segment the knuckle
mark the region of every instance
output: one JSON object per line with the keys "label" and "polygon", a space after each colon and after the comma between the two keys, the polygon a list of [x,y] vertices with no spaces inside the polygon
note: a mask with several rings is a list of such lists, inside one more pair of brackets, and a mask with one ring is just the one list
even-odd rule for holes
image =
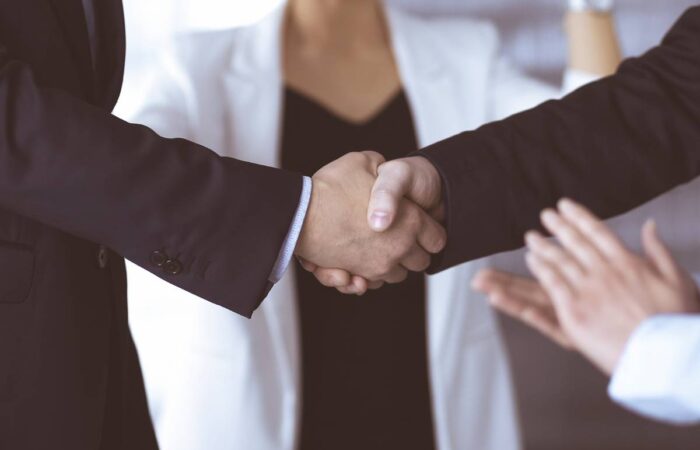
{"label": "knuckle", "polygon": [[383,260],[378,266],[378,271],[381,277],[386,277],[392,270],[394,266],[391,261],[387,260]]}
{"label": "knuckle", "polygon": [[320,273],[322,274],[317,274],[316,276],[320,283],[327,287],[333,287],[334,285],[333,281],[330,275],[329,275],[325,273]]}
{"label": "knuckle", "polygon": [[418,267],[418,271],[425,271],[429,267],[431,263],[431,259],[428,255],[424,255]]}
{"label": "knuckle", "polygon": [[421,252],[419,255],[413,256],[411,260],[403,264],[406,268],[412,271],[416,272],[420,272],[425,270],[429,267],[431,260],[428,254]]}
{"label": "knuckle", "polygon": [[404,270],[398,272],[394,279],[393,283],[399,283],[403,281],[407,278],[408,274],[408,272]]}
{"label": "knuckle", "polygon": [[410,169],[409,164],[405,161],[401,159],[388,162],[384,165],[383,170],[389,171],[394,175],[402,178],[408,176],[410,173]]}
{"label": "knuckle", "polygon": [[406,212],[406,220],[410,225],[415,226],[419,226],[422,222],[422,215],[419,208],[405,201],[403,205]]}

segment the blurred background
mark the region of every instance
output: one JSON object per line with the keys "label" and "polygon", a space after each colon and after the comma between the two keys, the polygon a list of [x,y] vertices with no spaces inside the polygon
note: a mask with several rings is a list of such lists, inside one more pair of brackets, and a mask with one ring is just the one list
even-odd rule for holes
{"label": "blurred background", "polygon": [[[124,0],[127,28],[128,44],[125,86],[116,112],[121,115],[129,115],[144,87],[140,81],[153,58],[174,34],[197,30],[225,28],[254,22],[280,3],[280,0]],[[427,15],[463,14],[490,19],[497,24],[503,40],[504,51],[519,68],[546,81],[558,82],[557,77],[565,66],[565,41],[561,32],[561,18],[567,4],[566,0],[385,0],[402,7]],[[687,7],[698,3],[691,0],[616,0],[616,15],[623,51],[628,56],[638,54],[658,42],[674,21]]]}
{"label": "blurred background", "polygon": [[[509,349],[517,391],[525,448],[536,450],[676,450],[700,448],[700,428],[680,429],[653,424],[626,412],[609,402],[605,391],[607,380],[577,356],[560,350],[529,330],[507,319],[501,318],[502,329]],[[173,35],[192,30],[223,28],[249,23],[261,17],[278,4],[280,0],[125,0],[128,46],[124,90],[116,111],[118,115],[128,118],[145,89],[144,78],[150,64]],[[565,0],[391,0],[403,7],[429,15],[450,14],[466,14],[490,19],[497,24],[503,37],[505,52],[519,68],[544,80],[556,82],[565,64],[565,43],[561,30],[561,17],[566,5]],[[684,9],[696,3],[689,0],[617,0],[616,17],[623,50],[626,56],[637,55],[658,41]]]}

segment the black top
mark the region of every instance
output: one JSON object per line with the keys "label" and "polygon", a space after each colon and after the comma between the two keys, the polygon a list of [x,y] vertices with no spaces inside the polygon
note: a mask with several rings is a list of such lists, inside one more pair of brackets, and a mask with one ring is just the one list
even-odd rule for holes
{"label": "black top", "polygon": [[[434,444],[427,364],[425,293],[424,275],[413,274],[403,284],[386,286],[363,297],[347,296],[320,285],[311,275],[299,268],[297,278],[303,357],[303,405],[300,446],[302,450],[342,450],[433,449]],[[372,149],[381,153],[388,159],[400,157],[415,150],[417,146],[410,109],[403,92],[399,93],[374,117],[360,125],[346,121],[312,100],[287,88],[282,143],[282,165],[286,169],[311,175],[324,165],[351,151]]]}

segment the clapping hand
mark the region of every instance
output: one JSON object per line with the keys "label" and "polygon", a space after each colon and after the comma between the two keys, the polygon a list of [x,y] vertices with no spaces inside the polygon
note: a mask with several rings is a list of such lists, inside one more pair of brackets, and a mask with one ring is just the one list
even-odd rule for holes
{"label": "clapping hand", "polygon": [[527,263],[537,281],[493,270],[481,271],[473,281],[474,288],[488,295],[495,307],[535,328],[566,348],[578,350],[608,375],[613,371],[631,334],[646,318],[663,313],[686,313],[700,311],[697,288],[689,274],[680,267],[658,236],[655,224],[649,221],[641,231],[645,255],[639,255],[629,251],[612,231],[601,221],[583,207],[569,200],[562,200],[557,211],[547,210],[542,215],[542,223],[559,241],[560,246],[536,232],[527,233],[526,240],[528,248]]}

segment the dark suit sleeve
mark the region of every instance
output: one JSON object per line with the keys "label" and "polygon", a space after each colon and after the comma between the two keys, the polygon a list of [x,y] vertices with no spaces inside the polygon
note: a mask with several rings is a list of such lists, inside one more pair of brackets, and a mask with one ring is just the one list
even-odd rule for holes
{"label": "dark suit sleeve", "polygon": [[[28,65],[12,59],[0,44],[0,208],[31,218],[79,237],[104,244],[175,285],[245,316],[250,316],[269,290],[268,278],[289,228],[300,198],[302,178],[298,175],[222,157],[207,149],[187,141],[163,139],[145,127],[126,123],[59,90],[40,87]],[[181,262],[182,272],[174,276],[151,263],[151,255],[156,249]]]}
{"label": "dark suit sleeve", "polygon": [[524,232],[539,226],[538,213],[565,196],[581,201],[605,218],[622,213],[700,174],[700,8],[695,7],[686,12],[658,46],[639,58],[626,60],[615,75],[584,87],[560,101],[547,102],[531,110],[446,140],[424,149],[419,153],[432,161],[441,173],[446,197],[448,238],[447,248],[435,261],[433,271],[439,271],[462,262],[522,246]]}

